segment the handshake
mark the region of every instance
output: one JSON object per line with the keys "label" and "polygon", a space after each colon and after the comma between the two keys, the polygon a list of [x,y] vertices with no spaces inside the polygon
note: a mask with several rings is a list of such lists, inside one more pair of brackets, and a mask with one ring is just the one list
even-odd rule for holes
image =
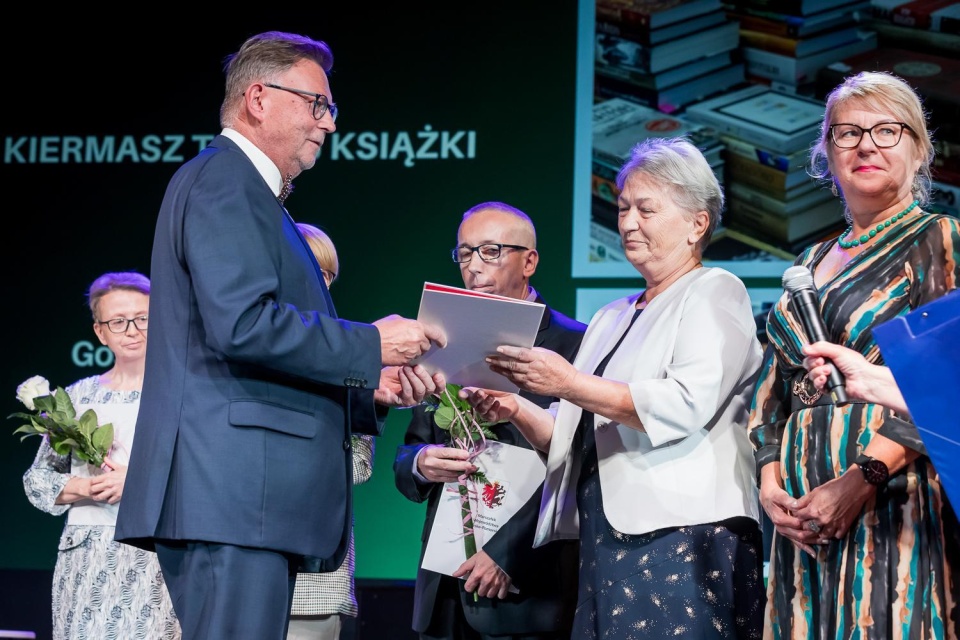
{"label": "handshake", "polygon": [[382,368],[379,386],[374,395],[375,402],[385,406],[398,408],[414,406],[445,387],[446,381],[441,373],[430,375],[422,365],[411,366],[410,362],[433,348],[444,348],[447,343],[446,335],[437,327],[395,315],[391,315],[371,323],[380,331]]}

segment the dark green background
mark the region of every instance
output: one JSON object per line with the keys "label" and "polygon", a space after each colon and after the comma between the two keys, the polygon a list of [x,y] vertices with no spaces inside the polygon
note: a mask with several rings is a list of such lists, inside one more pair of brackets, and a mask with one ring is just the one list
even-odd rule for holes
{"label": "dark green background", "polygon": [[[570,270],[576,35],[576,2],[544,3],[483,3],[483,8],[367,5],[336,6],[328,2],[300,15],[266,11],[258,19],[176,23],[162,15],[142,28],[70,25],[14,34],[2,43],[6,83],[14,93],[3,120],[3,142],[23,136],[120,136],[216,134],[223,89],[222,59],[253,33],[273,29],[293,31],[328,41],[336,58],[330,84],[341,111],[338,132],[407,133],[415,143],[420,130],[477,132],[476,159],[422,160],[407,168],[401,160],[331,161],[326,149],[314,169],[301,175],[287,204],[294,218],[324,227],[338,245],[342,272],[332,292],[341,317],[368,322],[393,312],[415,318],[424,280],[461,285],[458,268],[448,259],[462,211],[478,202],[497,198],[526,210],[538,224],[541,265],[536,284],[552,304],[572,314],[575,297]],[[6,365],[0,372],[3,416],[23,408],[15,399],[15,386],[36,373],[61,386],[103,370],[73,366],[70,349],[80,340],[95,341],[83,295],[92,280],[104,271],[134,269],[148,273],[155,217],[167,182],[180,163],[16,164],[6,157],[1,170],[7,197],[4,253]],[[395,410],[377,443],[373,478],[356,491],[357,577],[410,578],[415,574],[424,507],[406,501],[393,486],[392,460],[409,416]],[[39,512],[24,497],[21,479],[39,443],[9,435],[17,425],[6,420],[7,437],[0,449],[0,569],[52,569],[64,519]]]}
{"label": "dark green background", "polygon": [[[571,278],[576,80],[577,2],[569,0],[545,3],[502,2],[432,5],[320,5],[312,12],[261,11],[264,17],[190,20],[161,15],[145,17],[146,24],[107,27],[90,19],[59,18],[62,26],[22,29],[0,41],[8,99],[2,126],[3,145],[21,136],[123,136],[216,134],[223,87],[221,60],[251,34],[272,29],[294,31],[328,41],[336,57],[330,85],[341,112],[338,132],[407,133],[415,142],[418,130],[477,132],[475,159],[418,160],[409,168],[400,160],[331,160],[326,150],[313,170],[301,175],[287,204],[293,218],[318,225],[330,234],[339,248],[342,272],[332,292],[341,317],[368,322],[392,313],[416,317],[423,281],[462,285],[457,267],[448,259],[462,211],[483,200],[504,200],[528,212],[537,226],[541,259],[534,283],[551,305],[573,316],[576,287],[636,287],[638,279]],[[15,398],[15,386],[36,373],[62,386],[103,369],[74,367],[70,351],[79,340],[95,341],[83,293],[93,279],[105,271],[136,269],[148,274],[155,217],[167,182],[180,163],[18,164],[5,155],[2,170],[5,191],[4,326],[7,346],[0,381],[4,416],[22,408]],[[409,417],[404,411],[392,411],[383,437],[377,440],[373,479],[356,490],[357,578],[407,579],[415,576],[424,508],[407,501],[395,490],[391,463]],[[7,420],[8,437],[0,448],[0,569],[52,569],[63,521],[32,508],[23,494],[21,476],[31,462],[39,441],[9,435],[17,425]]]}

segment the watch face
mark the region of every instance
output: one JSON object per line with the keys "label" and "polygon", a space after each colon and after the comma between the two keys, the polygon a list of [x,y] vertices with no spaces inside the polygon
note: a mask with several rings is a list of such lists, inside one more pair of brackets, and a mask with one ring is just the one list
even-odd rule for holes
{"label": "watch face", "polygon": [[865,479],[869,484],[876,485],[882,485],[888,480],[888,468],[882,461],[871,458],[857,464],[861,467]]}

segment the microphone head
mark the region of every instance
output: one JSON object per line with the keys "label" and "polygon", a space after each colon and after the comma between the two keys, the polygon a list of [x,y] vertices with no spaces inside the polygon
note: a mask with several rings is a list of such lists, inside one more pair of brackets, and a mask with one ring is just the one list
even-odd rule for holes
{"label": "microphone head", "polygon": [[801,265],[795,265],[786,269],[782,277],[782,286],[790,293],[804,289],[815,289],[813,275],[809,268]]}

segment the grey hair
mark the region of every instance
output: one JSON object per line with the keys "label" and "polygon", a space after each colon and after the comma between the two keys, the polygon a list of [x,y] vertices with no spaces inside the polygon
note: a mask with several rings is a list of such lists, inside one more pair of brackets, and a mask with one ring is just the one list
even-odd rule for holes
{"label": "grey hair", "polygon": [[840,187],[829,169],[829,158],[834,149],[830,137],[830,126],[837,111],[847,104],[861,105],[880,112],[884,112],[907,124],[914,138],[921,155],[922,161],[911,187],[912,195],[923,205],[929,201],[932,185],[931,168],[935,153],[933,143],[926,122],[926,115],[920,98],[908,83],[896,75],[882,71],[870,72],[861,72],[848,77],[827,95],[824,119],[821,124],[819,138],[811,150],[809,173],[814,178],[831,183],[839,191]]}
{"label": "grey hair", "polygon": [[255,35],[247,39],[236,53],[227,56],[223,67],[226,77],[225,95],[220,111],[220,122],[223,127],[230,126],[238,114],[242,96],[249,85],[259,81],[269,81],[288,70],[298,62],[305,59],[313,61],[329,74],[333,66],[333,53],[326,43],[296,34],[277,31],[270,31]]}
{"label": "grey hair", "polygon": [[720,223],[725,200],[723,191],[714,172],[699,149],[685,137],[664,138],[651,136],[634,146],[630,157],[617,174],[616,185],[621,192],[628,180],[634,173],[644,173],[657,182],[667,186],[675,203],[688,217],[700,211],[706,211],[708,215],[708,225],[697,246],[701,254],[709,244],[713,234]]}

